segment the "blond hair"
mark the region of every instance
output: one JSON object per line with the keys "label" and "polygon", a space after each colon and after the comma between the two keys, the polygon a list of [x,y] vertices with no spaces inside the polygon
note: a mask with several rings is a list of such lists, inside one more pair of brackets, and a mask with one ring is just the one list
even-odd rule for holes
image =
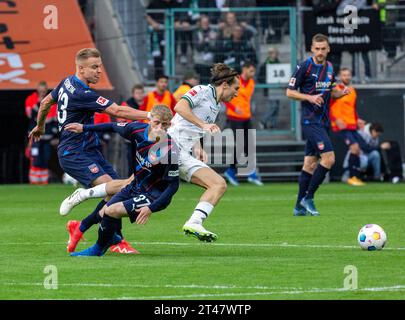
{"label": "blond hair", "polygon": [[100,52],[98,49],[94,48],[83,48],[77,52],[75,59],[76,63],[79,63],[90,58],[100,58],[101,56]]}
{"label": "blond hair", "polygon": [[155,105],[150,112],[152,116],[157,117],[162,121],[165,121],[170,122],[172,119],[173,118],[173,114],[170,108],[165,105]]}

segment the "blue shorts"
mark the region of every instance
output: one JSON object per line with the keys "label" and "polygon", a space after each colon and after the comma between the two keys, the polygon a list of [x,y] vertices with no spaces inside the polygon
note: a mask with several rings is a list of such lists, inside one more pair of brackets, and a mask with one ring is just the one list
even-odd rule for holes
{"label": "blue shorts", "polygon": [[142,207],[147,206],[151,204],[153,200],[149,194],[145,193],[138,189],[134,189],[133,185],[129,184],[116,194],[108,201],[107,206],[109,206],[115,203],[123,202],[125,208],[131,222],[132,224],[136,221],[138,214],[135,210]]}
{"label": "blue shorts", "polygon": [[362,141],[362,139],[359,133],[355,130],[342,130],[338,132],[338,136],[342,139],[347,146],[357,143],[360,145]]}
{"label": "blue shorts", "polygon": [[108,174],[113,179],[119,179],[119,175],[115,171],[111,164],[107,161],[98,149],[95,149],[91,152],[75,152],[67,153],[63,154],[62,151],[58,152],[59,163],[64,171],[78,181],[87,188],[92,188],[92,182],[99,177]]}
{"label": "blue shorts", "polygon": [[318,156],[323,153],[334,151],[331,141],[328,134],[326,130],[322,125],[312,124],[306,124],[302,125],[303,135],[305,140],[307,140],[305,148],[305,156]]}

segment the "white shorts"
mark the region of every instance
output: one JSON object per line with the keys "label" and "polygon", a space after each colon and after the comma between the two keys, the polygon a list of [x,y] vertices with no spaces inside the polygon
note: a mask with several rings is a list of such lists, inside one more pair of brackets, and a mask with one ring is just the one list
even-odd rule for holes
{"label": "white shorts", "polygon": [[203,168],[209,168],[208,165],[201,161],[195,158],[187,152],[183,151],[180,152],[179,161],[179,174],[180,178],[188,182],[190,182],[192,176],[198,169]]}

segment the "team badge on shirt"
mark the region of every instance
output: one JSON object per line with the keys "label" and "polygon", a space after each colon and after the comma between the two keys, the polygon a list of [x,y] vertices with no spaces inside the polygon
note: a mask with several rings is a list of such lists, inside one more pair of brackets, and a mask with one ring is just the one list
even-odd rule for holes
{"label": "team badge on shirt", "polygon": [[102,106],[106,106],[109,101],[109,100],[101,96],[97,99],[96,103]]}
{"label": "team badge on shirt", "polygon": [[323,151],[325,147],[324,142],[318,142],[317,146],[318,144],[318,149],[322,151],[322,149]]}
{"label": "team badge on shirt", "polygon": [[95,164],[93,164],[89,166],[88,167],[91,173],[92,172],[94,174],[98,173],[99,171],[99,169],[97,165]]}

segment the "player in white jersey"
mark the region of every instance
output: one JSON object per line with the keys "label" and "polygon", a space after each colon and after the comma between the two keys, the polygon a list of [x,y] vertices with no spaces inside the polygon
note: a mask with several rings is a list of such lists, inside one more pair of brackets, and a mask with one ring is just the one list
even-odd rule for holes
{"label": "player in white jersey", "polygon": [[202,187],[206,189],[189,220],[183,225],[183,230],[187,235],[191,235],[202,241],[210,242],[217,240],[217,235],[205,229],[202,225],[203,221],[210,215],[213,209],[225,192],[227,185],[224,179],[206,164],[207,160],[207,153],[201,148],[200,139],[206,134],[214,134],[220,132],[220,128],[214,123],[220,110],[221,102],[225,101],[229,101],[236,96],[239,86],[239,76],[237,72],[223,63],[219,63],[214,65],[211,71],[212,75],[211,82],[208,86],[200,85],[196,86],[191,89],[179,100],[174,109],[176,113],[168,132],[178,145],[180,150],[179,163],[179,174],[182,179]]}

